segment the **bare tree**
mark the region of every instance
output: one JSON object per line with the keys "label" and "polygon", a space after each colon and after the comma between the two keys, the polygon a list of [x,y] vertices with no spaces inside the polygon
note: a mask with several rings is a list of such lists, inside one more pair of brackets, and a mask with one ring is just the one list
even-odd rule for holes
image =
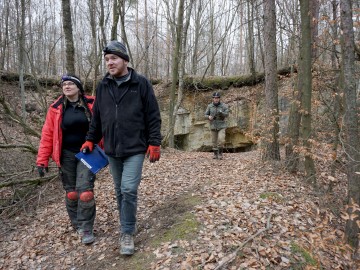
{"label": "bare tree", "polygon": [[97,79],[99,72],[99,67],[101,59],[98,52],[97,38],[96,29],[96,10],[97,12],[96,4],[96,0],[88,0],[89,13],[90,21],[91,32],[92,48],[91,55],[93,71],[93,80],[92,93],[94,93],[96,88]]}
{"label": "bare tree", "polygon": [[25,54],[25,0],[20,0],[20,7],[19,5],[19,1],[17,0],[16,0],[17,14],[17,27],[18,31],[19,49],[18,47],[19,53],[19,82],[20,88],[21,106],[22,116],[24,122],[26,116],[25,105],[25,88],[24,84]]}
{"label": "bare tree", "polygon": [[342,37],[341,43],[342,59],[343,90],[344,92],[346,108],[344,117],[345,139],[344,147],[346,152],[347,162],[348,194],[348,202],[349,204],[348,213],[353,218],[349,218],[346,223],[345,233],[347,242],[355,249],[355,253],[358,259],[360,258],[359,249],[359,230],[360,211],[359,207],[360,203],[360,159],[359,120],[358,116],[359,112],[359,106],[357,102],[358,98],[357,98],[355,78],[355,55],[352,6],[352,0],[340,0],[340,9]]}
{"label": "bare tree", "polygon": [[3,24],[0,25],[0,45],[1,43],[0,50],[0,68],[1,70],[5,70],[5,66],[6,52],[8,47],[9,39],[9,20],[10,6],[9,1],[5,1],[1,3],[2,7],[2,9],[1,14],[4,19]]}
{"label": "bare tree", "polygon": [[99,42],[99,46],[102,48],[103,47],[107,44],[106,34],[105,27],[105,19],[104,4],[104,0],[99,0],[100,7],[99,8],[100,12],[99,19],[99,26],[101,33],[101,37]]}
{"label": "bare tree", "polygon": [[[331,62],[331,66],[335,73],[335,84],[333,87],[333,91],[334,101],[332,122],[334,127],[334,136],[332,145],[332,149],[333,163],[331,169],[331,175],[333,176],[335,175],[337,159],[338,147],[340,142],[339,137],[340,139],[341,126],[340,121],[341,123],[342,104],[343,102],[340,91],[340,77],[338,70],[340,69],[337,54],[336,42],[334,41],[339,39],[338,32],[339,25],[337,19],[337,12],[339,3],[335,0],[331,0],[331,4],[333,24],[331,28],[331,36],[333,41],[331,47],[332,52],[330,56]],[[332,189],[332,184],[329,188],[330,192]]]}
{"label": "bare tree", "polygon": [[247,0],[248,20],[248,60],[250,73],[254,81],[256,75],[255,60],[255,49],[254,28],[254,11],[255,7],[254,6],[254,1],[256,0]]}
{"label": "bare tree", "polygon": [[263,35],[264,33],[265,56],[265,85],[266,105],[269,127],[266,128],[265,149],[263,159],[280,160],[279,141],[279,119],[278,96],[277,75],[276,30],[276,23],[275,0],[264,0],[264,28]]}
{"label": "bare tree", "polygon": [[302,143],[304,148],[305,162],[305,168],[307,180],[315,186],[316,186],[315,165],[312,157],[311,142],[311,138],[312,132],[311,123],[312,119],[311,114],[312,85],[312,75],[311,71],[312,63],[311,33],[310,16],[309,18],[310,6],[310,0],[300,0],[301,26],[301,36],[300,59],[299,66],[301,66],[298,75],[302,81],[301,88],[298,90],[302,92],[302,114],[301,131]]}
{"label": "bare tree", "polygon": [[204,1],[200,0],[199,1],[195,1],[196,9],[196,11],[194,17],[194,25],[195,23],[193,34],[193,48],[192,59],[191,74],[196,75],[198,71],[199,51],[199,46],[200,48],[199,41],[201,36],[202,26],[202,15],[204,11],[203,8],[203,2]]}
{"label": "bare tree", "polygon": [[319,14],[320,4],[319,0],[310,0],[310,8],[311,20],[310,24],[311,28],[312,51],[312,59],[316,60],[316,59],[318,56],[318,31],[319,33],[318,28]]}
{"label": "bare tree", "polygon": [[73,38],[72,21],[71,11],[70,0],[61,0],[62,5],[63,27],[64,32],[65,36],[66,46],[66,71],[70,73],[75,73],[75,51]]}
{"label": "bare tree", "polygon": [[182,102],[184,89],[184,81],[185,63],[187,52],[186,54],[187,32],[189,28],[191,14],[194,1],[190,1],[189,5],[186,8],[186,13],[185,22],[183,28],[180,53],[179,74],[179,84],[177,94],[177,99],[176,103],[174,107],[174,111],[173,115],[174,119],[174,125],[175,127],[176,120],[176,116],[179,108]]}
{"label": "bare tree", "polygon": [[181,55],[182,36],[183,32],[184,20],[184,10],[185,0],[180,0],[178,8],[177,20],[175,29],[175,33],[172,33],[176,36],[174,47],[172,58],[172,80],[170,92],[169,120],[169,122],[167,134],[163,140],[163,141],[168,143],[169,147],[174,147],[174,134],[175,118],[176,112],[174,111],[175,107],[175,94],[178,82],[179,76],[179,70]]}
{"label": "bare tree", "polygon": [[215,2],[214,4],[213,0],[210,0],[210,16],[209,20],[210,26],[209,33],[210,45],[209,63],[210,61],[209,68],[209,74],[210,76],[214,76],[215,74],[215,18],[214,14],[215,10],[214,8]]}
{"label": "bare tree", "polygon": [[149,24],[148,7],[147,5],[148,1],[146,0],[144,0],[144,10],[145,14],[144,23],[144,40],[145,44],[144,53],[144,75],[147,77],[149,77],[149,68],[150,70],[149,63],[150,65],[149,58],[149,49],[151,41],[150,42],[149,33]]}
{"label": "bare tree", "polygon": [[[288,124],[287,129],[287,142],[285,146],[286,159],[285,161],[288,171],[295,173],[298,169],[299,161],[299,145],[300,129],[301,117],[300,113],[302,98],[302,93],[301,91],[303,82],[300,76],[298,75],[296,83],[294,83],[294,87],[291,100],[289,116]],[[296,42],[294,38],[290,43],[293,49],[295,48],[295,44]],[[301,66],[299,64],[298,70],[298,74],[300,74]],[[297,61],[300,62],[300,59]]]}
{"label": "bare tree", "polygon": [[[120,6],[122,3],[124,1],[120,0],[113,0],[113,22],[111,28],[110,40],[117,40],[117,30],[118,24],[120,17]],[[119,3],[120,1],[121,3]]]}

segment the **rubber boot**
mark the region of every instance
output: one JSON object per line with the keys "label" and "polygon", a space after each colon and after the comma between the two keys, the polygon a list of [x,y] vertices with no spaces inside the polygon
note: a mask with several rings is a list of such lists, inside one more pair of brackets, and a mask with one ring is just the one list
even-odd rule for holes
{"label": "rubber boot", "polygon": [[214,155],[213,159],[218,159],[219,150],[217,149],[212,150],[214,151]]}

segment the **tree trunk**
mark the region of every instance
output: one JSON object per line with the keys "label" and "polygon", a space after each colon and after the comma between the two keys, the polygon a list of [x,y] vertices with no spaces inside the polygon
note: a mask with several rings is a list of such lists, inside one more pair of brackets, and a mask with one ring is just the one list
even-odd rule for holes
{"label": "tree trunk", "polygon": [[18,65],[19,69],[19,80],[20,90],[21,104],[21,108],[22,120],[25,121],[26,114],[25,107],[25,88],[24,84],[25,54],[25,0],[20,0],[20,7],[18,0],[16,1],[17,11],[17,17],[19,45],[18,50],[19,48],[19,61]]}
{"label": "tree trunk", "polygon": [[214,4],[213,0],[210,0],[210,22],[210,50],[211,54],[209,56],[210,61],[209,66],[210,64],[210,70],[209,74],[210,76],[214,76],[215,72],[215,24],[214,19],[215,21],[214,14]]}
{"label": "tree trunk", "polygon": [[72,26],[71,8],[70,4],[70,0],[61,0],[62,6],[62,14],[63,28],[65,37],[66,49],[66,71],[69,73],[75,74],[75,53],[73,37]]}
{"label": "tree trunk", "polygon": [[102,48],[106,46],[107,42],[106,36],[106,32],[104,23],[105,19],[104,8],[104,0],[101,0],[99,1],[100,5],[100,13],[99,22],[99,26],[101,33],[101,40],[99,46]]}
{"label": "tree trunk", "polygon": [[144,75],[149,78],[150,77],[149,74],[150,67],[149,66],[150,63],[149,58],[149,49],[151,42],[150,38],[149,37],[149,32],[148,17],[148,13],[147,0],[144,0],[144,10],[145,15],[144,22],[144,32],[145,38],[144,43],[145,41],[144,56]]}
{"label": "tree trunk", "polygon": [[[336,165],[337,159],[337,151],[339,143],[339,137],[341,130],[340,123],[340,116],[341,112],[342,100],[340,90],[340,77],[338,73],[336,73],[336,82],[334,86],[334,115],[333,119],[334,131],[334,140],[332,145],[332,149],[333,153],[332,154],[333,162],[331,168],[331,176],[335,176]],[[338,5],[337,0],[332,0],[332,18],[334,22],[332,26],[332,36],[333,40],[339,39],[338,32],[338,28],[339,26],[337,22],[337,9]],[[339,64],[337,60],[336,44],[334,42],[332,46],[331,61],[331,66],[334,71],[339,70]],[[331,189],[333,186],[328,187]]]}
{"label": "tree trunk", "polygon": [[266,128],[267,135],[265,137],[265,151],[262,159],[280,160],[279,141],[279,119],[278,96],[277,75],[276,30],[276,25],[275,0],[264,0],[264,31],[265,57],[265,84],[266,106],[267,116],[270,118],[265,122],[269,123],[269,127]]}
{"label": "tree trunk", "polygon": [[[257,28],[258,50],[258,54],[259,54],[262,65],[262,67],[265,71],[265,55],[263,46],[262,41],[262,30],[264,27],[261,23],[259,20],[257,23]],[[259,9],[256,9],[256,18],[260,18],[261,16],[259,13]],[[275,26],[276,28],[276,24],[275,22]],[[276,30],[275,33],[276,35]],[[274,7],[275,9],[275,6]]]}
{"label": "tree trunk", "polygon": [[312,157],[311,140],[311,135],[312,131],[311,124],[311,109],[312,87],[312,76],[311,69],[312,65],[311,63],[312,59],[311,54],[312,51],[311,46],[311,30],[309,13],[310,11],[309,0],[300,0],[301,24],[301,42],[300,57],[301,73],[298,74],[299,78],[304,82],[300,85],[303,87],[299,90],[303,93],[302,96],[302,117],[301,132],[302,142],[305,152],[305,168],[307,181],[309,181],[315,188],[316,186],[315,165]]}
{"label": "tree trunk", "polygon": [[[301,91],[303,82],[300,76],[301,72],[301,65],[298,65],[298,74],[296,82],[294,82],[294,88],[290,108],[288,126],[287,135],[288,133],[288,138],[285,147],[285,152],[286,158],[285,162],[287,170],[292,173],[298,172],[299,160],[299,147],[300,127],[301,119],[300,110],[302,106],[302,93]],[[293,57],[293,51],[295,51],[297,42],[295,35],[292,35],[290,39],[290,48],[289,53],[290,65],[295,64],[295,57]],[[297,25],[297,21],[294,21],[294,32],[298,31],[295,27]],[[300,62],[300,55],[298,58],[298,62]],[[297,16],[294,16],[294,20],[297,18]]]}
{"label": "tree trunk", "polygon": [[312,59],[316,60],[318,56],[318,28],[319,16],[320,4],[319,0],[310,0],[309,4],[310,8],[311,19],[310,23],[311,29],[311,41]]}
{"label": "tree trunk", "polygon": [[4,7],[3,11],[5,11],[4,16],[5,19],[4,20],[5,26],[2,26],[0,30],[0,43],[3,45],[1,46],[0,47],[0,70],[5,70],[5,65],[6,53],[8,48],[9,38],[9,14],[10,12],[9,1],[5,1],[4,3],[5,7]]}
{"label": "tree trunk", "polygon": [[290,109],[288,125],[288,141],[285,147],[286,162],[286,167],[288,171],[294,173],[298,171],[299,161],[299,154],[298,149],[299,143],[300,127],[301,117],[299,112],[301,107],[301,98],[302,94],[299,90],[299,84],[301,84],[300,79],[298,79],[298,82],[294,89],[292,97],[292,102],[290,106]]}
{"label": "tree trunk", "polygon": [[97,43],[96,18],[96,9],[97,11],[96,4],[96,0],[88,0],[89,13],[90,21],[91,32],[92,48],[91,56],[93,67],[93,77],[92,90],[92,94],[95,94],[96,85],[97,83],[97,79],[99,72],[99,66],[100,62],[99,60]]}
{"label": "tree trunk", "polygon": [[179,84],[176,103],[174,107],[174,115],[173,113],[174,121],[174,125],[175,127],[177,112],[181,104],[183,99],[184,85],[185,62],[186,58],[186,45],[187,39],[186,39],[189,26],[190,22],[190,17],[194,1],[191,1],[186,9],[187,11],[185,20],[185,24],[183,28],[182,35],[180,54],[179,73]]}
{"label": "tree trunk", "polygon": [[174,147],[174,136],[175,118],[176,114],[175,110],[175,94],[177,86],[179,75],[179,69],[181,49],[184,19],[184,4],[185,0],[180,0],[179,5],[177,21],[176,28],[176,33],[175,47],[173,52],[172,69],[172,80],[170,92],[170,99],[169,118],[168,143],[170,147]]}
{"label": "tree trunk", "polygon": [[193,39],[194,37],[193,48],[191,72],[192,75],[197,75],[198,71],[198,63],[199,51],[198,51],[200,46],[199,42],[201,30],[201,20],[202,16],[201,15],[203,11],[202,2],[203,1],[195,1],[195,5],[197,5],[197,9],[195,14],[194,17],[195,17],[194,22],[195,26],[194,27]]}
{"label": "tree trunk", "polygon": [[125,0],[120,0],[120,12],[121,26],[120,24],[121,32],[121,36],[123,41],[127,48],[128,53],[130,61],[131,62],[133,62],[133,60],[131,48],[129,45],[125,29],[125,16],[126,12],[125,7]]}
{"label": "tree trunk", "polygon": [[117,32],[118,24],[120,16],[120,7],[119,0],[113,0],[113,23],[111,29],[110,41],[111,40],[117,40]]}
{"label": "tree trunk", "polygon": [[[345,126],[345,143],[344,147],[346,152],[347,162],[346,166],[348,182],[348,198],[349,206],[347,210],[349,214],[356,214],[356,216],[347,220],[345,231],[347,241],[354,249],[358,259],[360,259],[359,252],[359,226],[357,223],[360,219],[360,213],[359,209],[360,201],[360,163],[359,130],[359,119],[358,117],[359,109],[357,101],[356,85],[355,80],[355,55],[354,38],[351,0],[340,0],[340,10],[341,22],[342,38],[341,42],[342,60],[343,87],[346,107],[345,108],[344,120]],[[353,205],[357,203],[357,207]]]}
{"label": "tree trunk", "polygon": [[248,11],[248,57],[250,74],[251,74],[253,79],[254,81],[256,76],[255,59],[255,51],[254,46],[255,48],[254,41],[254,22],[253,24],[254,16],[254,9],[253,0],[249,0],[247,1]]}

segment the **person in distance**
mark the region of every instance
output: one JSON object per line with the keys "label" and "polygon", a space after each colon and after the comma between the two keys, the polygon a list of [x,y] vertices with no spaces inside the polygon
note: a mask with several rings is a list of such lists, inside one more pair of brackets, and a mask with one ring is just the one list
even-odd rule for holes
{"label": "person in distance", "polygon": [[223,149],[225,142],[225,134],[226,124],[225,119],[229,113],[228,106],[220,101],[221,96],[219,92],[214,92],[212,96],[212,103],[208,104],[207,108],[205,112],[205,117],[210,121],[210,125],[212,140],[213,149],[214,155],[214,159],[223,159]]}

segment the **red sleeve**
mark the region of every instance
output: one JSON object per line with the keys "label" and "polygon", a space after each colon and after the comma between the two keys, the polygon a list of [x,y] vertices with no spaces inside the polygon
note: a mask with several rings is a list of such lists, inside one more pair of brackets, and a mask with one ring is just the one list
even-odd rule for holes
{"label": "red sleeve", "polygon": [[52,108],[49,108],[44,125],[42,129],[41,139],[40,142],[36,164],[39,165],[43,164],[46,168],[48,166],[49,160],[53,152],[54,129],[55,114]]}

